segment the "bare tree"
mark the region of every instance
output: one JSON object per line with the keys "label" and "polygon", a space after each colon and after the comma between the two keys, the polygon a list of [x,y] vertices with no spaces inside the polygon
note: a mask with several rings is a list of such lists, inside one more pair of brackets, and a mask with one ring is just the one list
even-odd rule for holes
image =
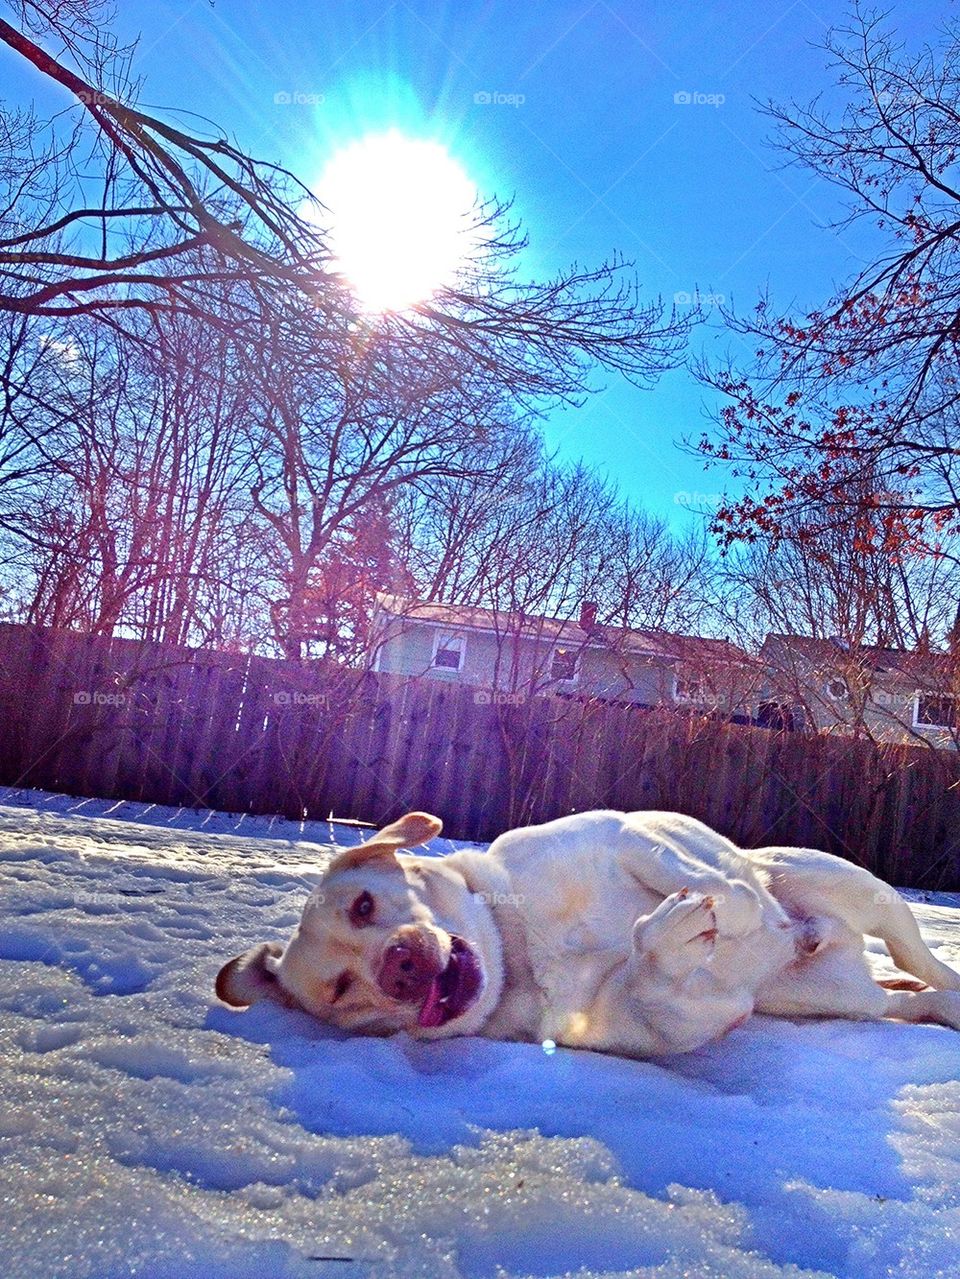
{"label": "bare tree", "polygon": [[[136,108],[128,69],[131,50],[119,48],[109,31],[107,7],[93,0],[43,4],[20,0],[11,5],[19,25],[0,19],[0,42],[64,92],[73,109],[45,124],[26,112],[10,115],[0,142],[0,175],[7,190],[0,225],[0,310],[52,317],[92,314],[116,320],[129,311],[209,313],[207,291],[209,284],[243,283],[245,307],[237,306],[233,322],[259,318],[260,307],[281,304],[290,290],[305,290],[320,305],[326,295],[324,266],[328,256],[320,230],[296,209],[310,195],[286,170],[250,159],[223,135],[198,136]],[[37,40],[58,44],[61,53],[53,57]]]}
{"label": "bare tree", "polygon": [[[36,502],[25,523],[22,496],[10,505],[12,536],[38,582],[29,614],[107,630],[124,621],[143,633],[181,638],[207,626],[196,598],[213,589],[223,630],[224,589],[215,582],[213,546],[239,528],[259,569],[244,596],[247,608],[273,618],[276,640],[285,653],[300,654],[320,590],[327,595],[364,511],[386,511],[402,487],[470,473],[484,441],[510,426],[521,432],[550,404],[581,402],[597,365],[645,385],[677,361],[694,315],[680,319],[657,301],[644,303],[626,265],[617,259],[593,269],[573,268],[548,281],[524,281],[516,262],[526,242],[503,205],[493,200],[474,209],[475,246],[451,285],[406,311],[370,317],[361,313],[347,283],[330,270],[321,209],[291,174],[251,158],[223,135],[201,136],[140,109],[128,71],[130,50],[118,48],[96,0],[14,0],[16,24],[0,19],[0,41],[65,94],[66,110],[47,123],[9,110],[0,137],[0,313],[11,317],[9,385],[22,399],[0,422],[0,451],[17,462]],[[28,366],[37,349],[46,345],[46,362],[82,351],[59,393],[36,395]],[[198,354],[202,343],[222,386],[204,385]],[[237,448],[237,416],[244,416],[244,449]],[[236,484],[246,485],[246,502],[235,506]]]}
{"label": "bare tree", "polygon": [[507,421],[494,427],[465,445],[461,456],[465,464],[460,473],[431,476],[400,488],[393,513],[402,555],[413,577],[416,593],[421,600],[480,604],[488,602],[487,587],[491,574],[491,564],[501,547],[518,538],[532,538],[536,520],[551,514],[544,506],[531,508],[530,487],[545,465],[542,441],[532,428]]}
{"label": "bare tree", "polygon": [[716,431],[700,443],[707,455],[732,464],[747,481],[747,495],[722,507],[715,526],[726,541],[779,536],[791,518],[811,533],[859,521],[876,532],[887,552],[919,547],[938,555],[957,555],[952,535],[958,529],[958,357],[960,350],[960,191],[956,178],[960,141],[960,36],[952,26],[917,53],[908,53],[887,29],[885,16],[855,3],[849,25],[831,33],[825,46],[846,104],[838,117],[820,103],[768,107],[786,158],[812,170],[844,193],[848,207],[841,228],[866,221],[879,230],[878,250],[861,272],[820,307],[804,317],[780,313],[765,296],[752,314],[726,316],[734,332],[746,338],[756,359],[701,368],[702,375],[729,398]]}
{"label": "bare tree", "polygon": [[758,641],[768,629],[826,638],[836,636],[851,646],[873,644],[909,648],[921,643],[943,643],[954,623],[960,584],[957,566],[947,557],[891,555],[874,542],[858,539],[854,529],[840,527],[824,531],[815,537],[803,537],[787,522],[784,535],[775,546],[757,542],[732,551],[723,561],[724,594],[736,606],[731,619],[749,640]]}
{"label": "bare tree", "polygon": [[[0,140],[0,175],[7,193],[0,216],[0,310],[59,317],[89,313],[116,323],[130,310],[197,314],[222,324],[222,314],[207,304],[209,288],[232,288],[231,329],[260,324],[303,302],[317,309],[338,346],[359,322],[352,294],[331,268],[319,204],[298,180],[280,167],[251,159],[222,133],[196,135],[137,108],[127,70],[130,50],[118,49],[97,0],[46,3],[13,0],[20,28],[0,19],[0,41],[66,92],[78,114],[43,126],[28,115],[15,113]],[[593,269],[574,268],[545,283],[522,281],[509,269],[525,242],[501,203],[492,200],[475,210],[476,241],[484,246],[452,286],[389,321],[392,341],[416,349],[427,332],[446,336],[447,354],[480,353],[521,392],[538,394],[545,366],[556,362],[575,395],[580,387],[572,366],[596,361],[633,379],[651,380],[676,359],[692,320],[665,313],[659,302],[642,305],[636,288],[616,261]],[[36,41],[43,38],[60,44],[62,54],[55,58]]]}
{"label": "bare tree", "polygon": [[[516,456],[500,445],[495,456],[510,463],[492,478],[481,473],[432,479],[419,490],[409,489],[402,501],[404,544],[421,600],[487,609],[497,636],[497,686],[532,696],[558,683],[553,655],[560,635],[569,662],[575,666],[585,648],[600,641],[622,668],[622,684],[630,686],[632,629],[696,628],[706,622],[711,593],[712,566],[706,537],[698,533],[678,540],[658,521],[623,501],[616,489],[583,467],[559,466],[530,436]],[[585,629],[579,625],[586,604],[593,623]]]}
{"label": "bare tree", "polygon": [[[507,241],[485,242],[463,268],[474,292],[451,292],[444,322],[430,304],[411,319],[406,313],[348,327],[337,341],[326,322],[304,310],[273,325],[255,357],[264,377],[256,399],[261,424],[251,449],[260,473],[252,492],[257,510],[273,530],[282,554],[285,592],[281,646],[290,656],[300,652],[305,630],[300,610],[311,589],[311,579],[337,532],[371,503],[442,478],[498,483],[508,459],[527,447],[530,420],[549,403],[577,401],[587,395],[592,340],[580,322],[592,328],[606,311],[603,303],[590,319],[578,303],[571,309],[558,292],[529,289],[515,307],[524,315],[519,325],[476,319],[492,297],[512,309],[499,285]],[[623,351],[602,354],[618,369]],[[488,446],[492,440],[501,451],[499,458]],[[457,313],[462,323],[446,323]]]}
{"label": "bare tree", "polygon": [[47,425],[36,445],[44,465],[35,467],[31,483],[6,492],[10,505],[6,544],[19,548],[19,564],[28,570],[34,586],[24,605],[28,620],[110,634],[119,624],[145,638],[184,644],[202,626],[205,592],[219,576],[221,557],[244,517],[242,507],[247,491],[244,421],[247,399],[231,365],[228,343],[218,332],[184,319],[168,322],[148,347],[135,347],[88,323],[75,325],[70,340],[44,343],[57,363],[56,381],[41,401],[35,378],[31,397],[38,419]]}
{"label": "bare tree", "polygon": [[893,739],[940,745],[916,730],[914,698],[917,689],[933,688],[950,695],[957,683],[951,657],[942,648],[954,635],[960,579],[956,564],[949,558],[888,552],[879,541],[860,537],[860,525],[832,527],[813,535],[798,521],[786,519],[781,537],[772,545],[758,541],[730,549],[722,564],[723,595],[730,603],[731,624],[751,647],[760,648],[766,670],[765,714],[772,725],[840,732],[882,740]]}

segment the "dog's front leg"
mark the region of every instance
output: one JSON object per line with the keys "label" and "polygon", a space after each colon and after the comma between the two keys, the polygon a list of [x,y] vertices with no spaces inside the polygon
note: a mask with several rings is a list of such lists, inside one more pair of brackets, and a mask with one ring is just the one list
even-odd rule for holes
{"label": "dog's front leg", "polygon": [[632,938],[633,962],[639,966],[652,965],[666,978],[674,980],[685,977],[708,964],[714,953],[717,931],[716,904],[713,897],[683,889],[667,897],[651,914],[639,918],[634,925]]}
{"label": "dog's front leg", "polygon": [[[771,922],[785,924],[788,918],[775,899],[754,883],[750,883],[732,868],[722,870],[708,864],[680,847],[664,841],[641,849],[630,849],[623,859],[624,868],[648,890],[664,897],[670,897],[683,889],[712,897],[719,931],[722,936],[733,937],[745,936],[760,926],[765,916]],[[752,875],[748,867],[744,873]]]}
{"label": "dog's front leg", "polygon": [[683,890],[666,898],[652,913],[637,920],[633,930],[631,957],[623,970],[632,1020],[644,1027],[645,1033],[661,1046],[656,1051],[665,1053],[686,1052],[715,1040],[745,1020],[753,1010],[753,998],[749,990],[719,985],[710,969],[718,933],[715,901],[712,897]]}
{"label": "dog's front leg", "polygon": [[587,1047],[640,1057],[688,1052],[715,1040],[747,1018],[753,1010],[752,995],[746,989],[721,986],[712,974],[711,963],[718,929],[712,898],[683,890],[665,899],[655,910],[635,922],[630,954],[614,966],[601,983],[591,1007],[565,1020],[553,1037],[572,1046]]}

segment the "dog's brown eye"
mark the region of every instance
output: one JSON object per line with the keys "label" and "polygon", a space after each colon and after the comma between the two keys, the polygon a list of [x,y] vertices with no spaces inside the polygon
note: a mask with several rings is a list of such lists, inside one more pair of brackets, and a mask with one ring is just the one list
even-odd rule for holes
{"label": "dog's brown eye", "polygon": [[350,922],[356,927],[361,927],[370,922],[374,911],[374,900],[369,892],[364,891],[354,901],[349,912]]}
{"label": "dog's brown eye", "polygon": [[339,975],[336,981],[331,999],[331,1004],[335,1003],[342,998],[349,988],[353,979],[351,973],[345,971]]}

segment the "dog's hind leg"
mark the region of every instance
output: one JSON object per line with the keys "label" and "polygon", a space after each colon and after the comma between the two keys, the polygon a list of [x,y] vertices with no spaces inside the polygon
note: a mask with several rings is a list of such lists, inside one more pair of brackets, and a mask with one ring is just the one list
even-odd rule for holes
{"label": "dog's hind leg", "polygon": [[960,991],[960,973],[937,959],[923,940],[915,918],[907,903],[896,891],[865,869],[821,851],[785,848],[763,848],[746,855],[766,880],[769,890],[789,911],[813,917],[825,916],[840,920],[855,933],[879,938],[883,941],[898,968],[936,989]]}
{"label": "dog's hind leg", "polygon": [[917,993],[889,993],[887,1009],[884,1016],[909,1022],[920,1023],[931,1022],[949,1027],[960,1032],[960,994],[953,991],[929,990]]}
{"label": "dog's hind leg", "polygon": [[791,1017],[836,1017],[869,1020],[877,1020],[886,1016],[891,995],[873,980],[862,946],[862,937],[851,930],[843,930],[838,924],[835,940],[808,957],[791,964],[764,983],[756,993],[756,1012]]}
{"label": "dog's hind leg", "polygon": [[898,968],[920,979],[929,986],[941,991],[960,991],[960,973],[936,958],[922,938],[918,924],[906,901],[893,890],[887,889],[876,896],[881,899],[875,903],[875,914],[864,931],[883,940],[894,962]]}
{"label": "dog's hind leg", "polygon": [[755,1011],[774,1015],[800,1017],[835,1017],[863,1020],[897,1019],[909,1022],[934,1022],[960,1030],[960,994],[951,991],[931,990],[916,991],[894,990],[874,981],[855,934],[851,933],[851,943],[830,945],[810,958],[795,964],[769,981],[757,994]]}

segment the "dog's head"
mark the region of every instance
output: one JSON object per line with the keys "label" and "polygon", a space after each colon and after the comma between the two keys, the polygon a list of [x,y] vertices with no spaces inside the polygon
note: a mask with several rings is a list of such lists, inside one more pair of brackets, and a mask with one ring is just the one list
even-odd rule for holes
{"label": "dog's head", "polygon": [[415,847],[440,833],[441,821],[427,813],[410,813],[366,842],[337,856],[308,900],[296,932],[286,947],[264,942],[230,961],[218,974],[215,991],[222,1001],[239,1008],[267,998],[299,1007],[332,1024],[357,1034],[388,1034],[402,1029],[422,1039],[476,1033],[496,1006],[504,981],[499,934],[488,905],[471,891],[453,859],[397,855],[399,849]]}

